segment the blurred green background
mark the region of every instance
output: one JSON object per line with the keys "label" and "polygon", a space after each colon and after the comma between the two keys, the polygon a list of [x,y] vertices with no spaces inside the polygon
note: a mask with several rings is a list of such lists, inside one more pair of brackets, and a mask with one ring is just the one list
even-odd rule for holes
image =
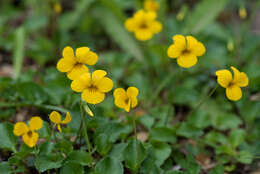
{"label": "blurred green background", "polygon": [[[119,155],[123,150],[123,146],[132,135],[133,131],[131,124],[132,117],[136,115],[138,124],[137,128],[139,139],[143,141],[146,153],[141,165],[142,172],[146,174],[159,173],[176,174],[181,173],[190,174],[203,173],[217,174],[226,172],[241,173],[250,173],[259,170],[260,140],[260,43],[260,1],[238,0],[160,0],[156,1],[160,6],[158,13],[158,19],[163,25],[163,30],[147,42],[142,42],[135,39],[132,33],[127,32],[124,26],[124,21],[139,9],[143,8],[143,0],[77,0],[73,1],[65,0],[7,0],[0,3],[0,130],[5,130],[6,124],[27,120],[34,115],[40,115],[47,122],[49,113],[53,110],[64,112],[68,111],[72,112],[72,120],[67,129],[67,139],[75,135],[79,128],[80,120],[78,103],[80,99],[80,95],[73,92],[70,87],[70,81],[61,73],[56,70],[56,64],[62,55],[62,49],[66,46],[77,47],[88,46],[99,55],[99,62],[90,69],[105,69],[114,83],[114,87],[122,87],[135,86],[140,90],[139,105],[135,110],[128,114],[114,106],[112,93],[108,94],[104,102],[89,108],[96,114],[93,118],[89,117],[87,122],[93,146],[97,146],[98,160],[109,154],[118,160],[120,164],[125,160]],[[220,87],[202,106],[191,115],[187,114],[217,85],[215,71],[219,69],[228,69],[231,65],[246,73],[249,78],[249,86],[243,89],[243,98],[237,102],[231,102],[226,98],[224,89]],[[173,42],[171,37],[176,34],[193,35],[206,46],[206,54],[198,59],[198,63],[193,68],[185,69],[177,66],[176,61],[167,57],[167,48]],[[0,168],[13,163],[10,151],[14,151],[14,142],[6,132],[0,134],[0,162]],[[51,137],[48,125],[40,135],[47,139]],[[105,145],[99,146],[99,140],[101,136],[109,137]],[[246,10],[246,15],[241,15],[241,10]],[[176,17],[183,14],[183,20]],[[74,144],[74,149],[80,148]]]}

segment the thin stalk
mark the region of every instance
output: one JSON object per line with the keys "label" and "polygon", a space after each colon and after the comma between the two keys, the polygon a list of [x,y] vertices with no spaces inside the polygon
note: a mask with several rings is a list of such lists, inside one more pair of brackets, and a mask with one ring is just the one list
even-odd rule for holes
{"label": "thin stalk", "polygon": [[203,97],[200,101],[195,107],[188,115],[192,115],[196,110],[200,108],[200,107],[206,100],[212,96],[218,87],[218,85],[216,85],[215,88],[212,89],[209,94]]}
{"label": "thin stalk", "polygon": [[137,135],[136,122],[136,116],[134,116],[133,119],[133,123],[135,138],[136,147],[137,157],[137,161],[139,161],[139,153],[137,143],[138,138],[137,140]]}
{"label": "thin stalk", "polygon": [[38,153],[37,146],[35,146],[34,149],[35,158],[35,162],[36,168],[39,174],[42,173],[40,171],[40,167],[37,165],[39,164]]}
{"label": "thin stalk", "polygon": [[80,101],[80,109],[81,115],[80,113],[81,117],[81,121],[83,126],[82,125],[85,140],[87,144],[89,153],[91,154],[91,146],[88,135],[87,131],[87,127],[84,115],[82,101]]}

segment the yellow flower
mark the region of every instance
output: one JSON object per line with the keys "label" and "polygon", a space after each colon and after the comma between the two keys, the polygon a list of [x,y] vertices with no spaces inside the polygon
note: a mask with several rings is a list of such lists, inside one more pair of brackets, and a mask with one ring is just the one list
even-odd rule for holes
{"label": "yellow flower", "polygon": [[82,75],[71,83],[71,89],[77,92],[82,92],[82,96],[81,94],[82,99],[91,104],[96,104],[100,103],[104,100],[105,96],[105,93],[109,92],[113,87],[113,83],[112,80],[107,77],[105,77],[107,73],[106,72],[106,71],[101,70],[97,70],[93,72],[92,75],[90,73],[86,73]]}
{"label": "yellow flower", "polygon": [[84,64],[92,65],[96,64],[97,60],[98,62],[98,57],[96,53],[92,52],[88,47],[81,47],[76,49],[76,57],[72,48],[68,46],[63,49],[63,58],[60,59],[57,64],[57,69],[61,72],[66,72],[69,79],[73,80],[75,79],[84,73],[88,72],[88,69],[86,65]]}
{"label": "yellow flower", "polygon": [[239,8],[239,15],[241,19],[245,19],[247,16],[247,12],[245,8],[243,7],[241,8]]}
{"label": "yellow flower", "polygon": [[62,124],[67,124],[71,121],[71,117],[68,111],[64,120],[61,120],[61,116],[60,113],[59,113],[55,111],[53,111],[49,116],[49,118],[52,122],[56,124],[59,131],[60,132],[62,132],[61,125]]}
{"label": "yellow flower", "polygon": [[152,11],[157,12],[159,8],[159,4],[156,2],[152,0],[145,0],[144,3],[144,9],[148,11]]}
{"label": "yellow flower", "polygon": [[126,29],[130,32],[134,32],[135,33],[135,37],[139,40],[144,41],[151,39],[153,36],[155,34],[161,31],[162,29],[162,25],[160,22],[156,21],[156,17],[157,17],[156,13],[152,11],[147,11],[147,12],[143,10],[138,10],[134,15],[134,16],[126,20],[125,25]]}
{"label": "yellow flower", "polygon": [[184,19],[185,15],[186,14],[182,11],[180,11],[180,13],[179,11],[176,17],[176,18],[178,21],[182,21]]}
{"label": "yellow flower", "polygon": [[195,39],[195,38],[191,36],[187,36],[185,37],[182,35],[177,35],[173,36],[174,43],[168,47],[168,56],[171,58],[177,58],[177,62],[179,66],[186,68],[188,68],[194,66],[197,62],[197,56],[202,56],[205,52],[206,50],[203,44]]}
{"label": "yellow flower", "polygon": [[57,3],[54,4],[54,11],[58,14],[60,14],[62,12],[62,8],[61,4],[57,2]]}
{"label": "yellow flower", "polygon": [[38,140],[39,136],[37,132],[34,131],[41,129],[39,128],[42,128],[43,121],[42,120],[40,117],[36,116],[37,117],[32,117],[29,122],[29,126],[28,126],[23,122],[17,122],[14,127],[13,131],[14,135],[18,136],[22,136],[22,138],[26,145],[28,145],[30,147],[34,147],[36,144]]}
{"label": "yellow flower", "polygon": [[116,106],[120,108],[125,109],[126,112],[129,112],[131,107],[132,108],[133,108],[137,106],[138,102],[137,98],[138,94],[138,89],[135,87],[129,87],[126,91],[122,88],[118,88],[114,91],[114,95],[113,93],[115,99],[114,102]]}
{"label": "yellow flower", "polygon": [[249,81],[247,75],[243,72],[239,72],[235,67],[231,66],[231,68],[233,71],[233,76],[232,78],[232,73],[228,70],[225,69],[216,71],[217,81],[222,87],[226,88],[226,95],[229,100],[237,101],[238,100],[242,97],[242,92],[240,87],[244,87],[248,86]]}

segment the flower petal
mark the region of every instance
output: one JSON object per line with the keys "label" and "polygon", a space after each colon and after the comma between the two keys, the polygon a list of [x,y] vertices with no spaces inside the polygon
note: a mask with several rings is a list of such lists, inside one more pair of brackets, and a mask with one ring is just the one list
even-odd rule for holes
{"label": "flower petal", "polygon": [[144,3],[144,9],[148,11],[157,11],[159,8],[159,4],[152,0],[145,0]]}
{"label": "flower petal", "polygon": [[139,92],[137,88],[135,87],[129,87],[126,92],[128,97],[131,98],[136,98]]}
{"label": "flower petal", "polygon": [[183,49],[183,51],[186,47],[186,41],[184,36],[182,35],[174,35],[176,36],[172,36],[174,37],[172,38],[174,42],[175,45],[176,43],[176,46]]}
{"label": "flower petal", "polygon": [[161,23],[157,21],[152,21],[154,22],[149,23],[149,28],[155,35],[155,33],[159,33],[162,29],[162,24]]}
{"label": "flower petal", "polygon": [[118,88],[114,90],[113,94],[115,98],[122,96],[127,97],[126,92],[123,88]]}
{"label": "flower petal", "polygon": [[137,98],[133,98],[132,100],[131,98],[131,108],[133,108],[137,106],[138,102]]}
{"label": "flower petal", "polygon": [[23,140],[27,146],[28,145],[30,147],[34,147],[35,146],[37,142],[39,137],[38,133],[34,132],[33,131],[31,136],[30,137],[27,133],[22,136]]}
{"label": "flower petal", "polygon": [[153,35],[152,31],[151,31],[147,29],[138,29],[137,31],[136,29],[135,36],[138,40],[145,41],[151,39]]}
{"label": "flower petal", "polygon": [[107,77],[105,77],[100,80],[99,81],[97,84],[98,89],[102,92],[109,92],[113,87],[113,81]]}
{"label": "flower petal", "polygon": [[74,80],[82,75],[82,74],[87,73],[88,73],[88,67],[86,65],[82,64],[77,64],[76,67],[75,65],[71,71],[67,73],[67,77],[71,80]]}
{"label": "flower petal", "polygon": [[15,134],[13,135],[20,136],[28,132],[29,130],[28,126],[23,122],[17,122],[14,126],[13,132]]}
{"label": "flower petal", "polygon": [[233,80],[235,84],[240,85],[238,86],[243,87],[248,86],[248,80],[249,82],[247,75],[243,72],[241,72],[234,67],[232,65],[231,68],[233,70],[234,74],[234,80]]}
{"label": "flower petal", "polygon": [[105,76],[106,76],[107,72],[106,74],[106,71],[102,70],[95,70],[92,74],[92,82],[93,80],[94,84],[97,84],[99,81],[100,80]]}
{"label": "flower petal", "polygon": [[60,123],[64,124],[68,124],[71,120],[71,117],[69,112],[67,112],[66,115],[65,119]]}
{"label": "flower petal", "polygon": [[174,44],[170,45],[167,51],[168,57],[172,58],[176,58],[180,56],[183,50],[183,49],[177,46],[175,45],[177,44]]}
{"label": "flower petal", "polygon": [[86,89],[82,92],[82,96],[81,96],[83,100],[84,100],[88,103],[92,104],[96,104],[100,103],[104,100],[105,96],[105,94],[101,92],[97,91],[92,91],[88,89]]}
{"label": "flower petal", "polygon": [[235,101],[239,100],[242,96],[242,92],[240,87],[235,85],[233,85],[227,88],[226,89],[226,95],[229,100]]}
{"label": "flower petal", "polygon": [[145,13],[145,18],[147,21],[151,21],[155,20],[157,16],[156,12],[152,11],[149,11]]}
{"label": "flower petal", "polygon": [[198,42],[195,38],[191,36],[188,36],[186,37],[187,41],[187,49],[191,51],[191,52],[197,56],[202,56],[205,52],[206,50],[204,46],[201,42]]}
{"label": "flower petal", "polygon": [[136,26],[136,20],[135,22],[134,18],[130,18],[126,20],[125,23],[125,28],[130,32],[134,32],[135,31],[137,27],[136,28],[137,24]]}
{"label": "flower petal", "polygon": [[56,112],[58,111],[54,111],[50,113],[52,114],[49,115],[49,119],[54,123],[56,124],[60,124],[61,122],[61,117],[60,113]]}
{"label": "flower petal", "polygon": [[179,66],[186,68],[189,68],[193,66],[197,63],[197,57],[195,55],[191,54],[185,54],[181,55],[178,59],[177,57],[177,62]]}
{"label": "flower petal", "polygon": [[42,128],[43,122],[41,118],[37,116],[33,117],[32,117],[29,122],[29,126],[30,130],[38,130]]}
{"label": "flower petal", "polygon": [[57,67],[55,67],[59,70],[57,71],[64,72],[68,72],[73,68],[76,63],[76,60],[68,58],[63,58],[59,60],[57,64]]}
{"label": "flower petal", "polygon": [[227,88],[230,83],[232,80],[232,75],[230,71],[223,69],[224,70],[220,70],[216,71],[217,80],[218,84],[220,84],[222,87]]}
{"label": "flower petal", "polygon": [[98,62],[98,58],[97,54],[91,51],[90,50],[88,47],[79,47],[81,48],[77,48],[76,51],[76,57],[77,61],[83,64],[93,65],[96,64],[97,60]]}
{"label": "flower petal", "polygon": [[59,132],[63,132],[62,131],[60,124],[57,124],[57,128]]}
{"label": "flower petal", "polygon": [[71,86],[72,90],[76,92],[82,92],[86,87],[90,85],[91,81],[91,74],[89,73],[85,73],[78,78],[72,81]]}
{"label": "flower petal", "polygon": [[74,52],[72,48],[68,46],[64,48],[62,53],[63,57],[63,58],[74,59]]}

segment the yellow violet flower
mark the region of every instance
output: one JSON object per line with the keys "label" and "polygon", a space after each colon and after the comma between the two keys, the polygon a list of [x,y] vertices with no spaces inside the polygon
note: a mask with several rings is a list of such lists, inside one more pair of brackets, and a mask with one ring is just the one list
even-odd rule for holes
{"label": "yellow violet flower", "polygon": [[54,5],[54,11],[58,14],[60,14],[62,11],[62,7],[60,3],[56,2]]}
{"label": "yellow violet flower", "polygon": [[87,73],[86,73],[82,75],[71,83],[71,89],[77,92],[82,92],[82,96],[81,94],[82,99],[91,104],[96,104],[100,103],[104,100],[105,96],[105,93],[109,92],[113,87],[113,83],[112,80],[107,77],[105,77],[107,73],[103,70],[97,70],[92,73],[93,74]]}
{"label": "yellow violet flower", "polygon": [[63,58],[60,59],[57,64],[57,69],[61,72],[66,72],[69,79],[73,80],[75,79],[84,73],[88,72],[88,69],[86,65],[84,64],[90,65],[94,65],[98,61],[98,57],[96,53],[92,52],[88,47],[81,47],[76,49],[76,55],[74,55],[74,52],[72,48],[68,46],[63,49]]}
{"label": "yellow violet flower", "polygon": [[61,125],[62,124],[67,124],[71,121],[71,117],[68,111],[66,114],[66,116],[64,120],[61,120],[61,116],[60,113],[59,113],[55,111],[54,111],[49,115],[49,119],[54,123],[55,123],[56,126],[57,124],[57,130],[58,128],[59,132],[62,132]]}
{"label": "yellow violet flower", "polygon": [[171,58],[177,58],[177,62],[179,66],[186,68],[189,68],[193,66],[197,63],[197,56],[202,56],[205,52],[206,50],[203,44],[195,39],[195,38],[191,36],[187,36],[185,37],[182,35],[176,35],[172,37],[174,42],[173,44],[169,46],[168,51],[168,56]]}
{"label": "yellow violet flower", "polygon": [[32,117],[29,122],[29,126],[28,126],[23,122],[17,122],[14,126],[14,127],[13,131],[14,135],[18,136],[22,136],[22,138],[25,144],[30,147],[34,147],[36,144],[38,140],[39,136],[37,132],[34,131],[41,129],[39,128],[42,128],[43,121],[42,120],[40,117],[36,116],[37,117]]}
{"label": "yellow violet flower", "polygon": [[126,91],[122,88],[117,88],[114,92],[113,94],[115,99],[114,102],[116,106],[120,108],[125,109],[126,112],[129,112],[131,107],[132,108],[133,108],[137,106],[138,102],[137,98],[138,94],[138,89],[135,87],[129,87]]}
{"label": "yellow violet flower", "polygon": [[144,3],[144,9],[148,11],[152,11],[157,12],[159,8],[159,4],[156,2],[152,0],[145,0]]}
{"label": "yellow violet flower", "polygon": [[241,19],[245,19],[247,16],[247,12],[245,8],[243,7],[241,8],[239,8],[239,15]]}
{"label": "yellow violet flower", "polygon": [[158,21],[156,21],[156,17],[157,17],[156,13],[152,11],[147,11],[147,12],[143,10],[138,10],[134,15],[134,16],[126,20],[125,25],[126,29],[130,32],[134,32],[135,36],[138,40],[145,41],[150,39],[154,36],[153,35],[161,31],[162,29],[162,24]]}
{"label": "yellow violet flower", "polygon": [[239,100],[242,96],[242,91],[240,87],[244,87],[248,86],[249,81],[247,75],[243,72],[241,72],[234,67],[232,65],[231,68],[233,71],[233,78],[230,71],[225,69],[216,71],[217,81],[222,87],[226,88],[226,95],[229,100],[235,101]]}

